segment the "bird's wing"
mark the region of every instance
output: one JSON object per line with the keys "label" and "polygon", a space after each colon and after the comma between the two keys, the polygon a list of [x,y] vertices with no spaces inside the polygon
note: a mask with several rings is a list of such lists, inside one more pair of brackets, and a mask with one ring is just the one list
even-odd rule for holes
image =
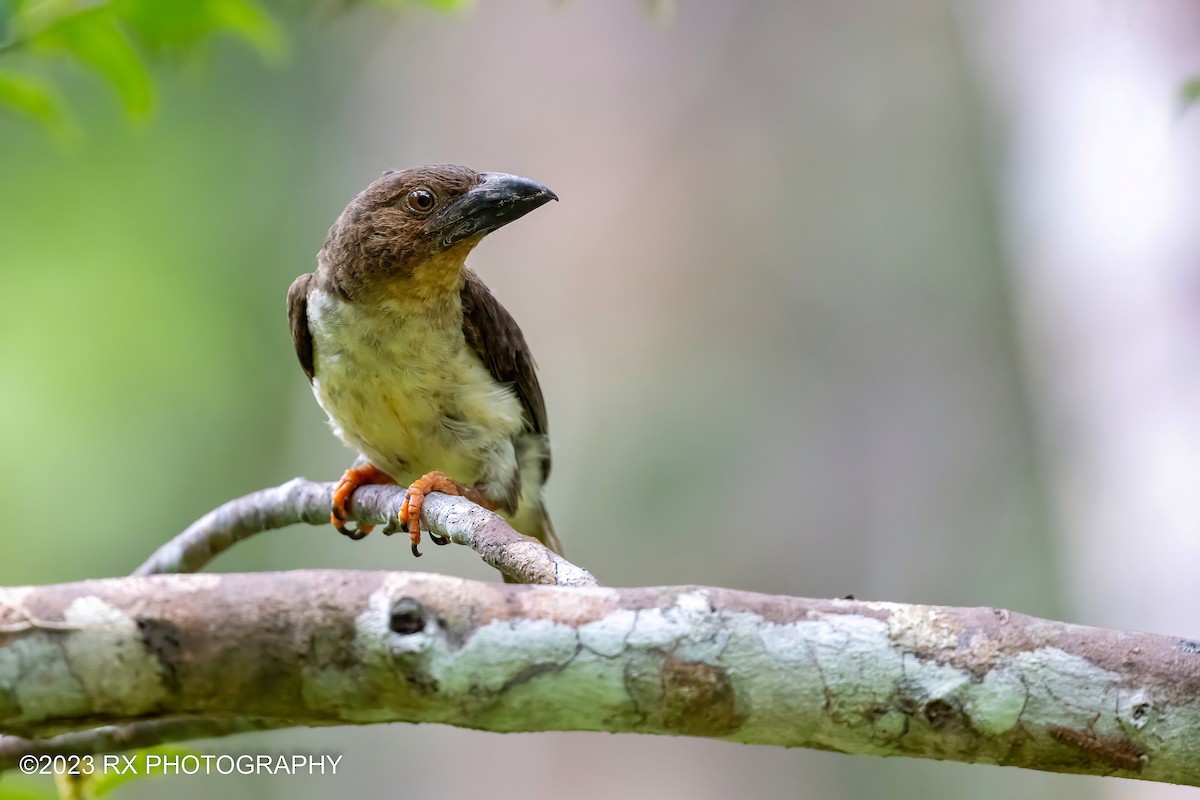
{"label": "bird's wing", "polygon": [[534,361],[520,328],[508,312],[490,292],[482,281],[471,270],[465,270],[466,280],[461,294],[463,313],[463,332],[466,341],[496,381],[513,387],[525,411],[533,431],[545,435],[548,431],[545,401],[536,375]]}
{"label": "bird's wing", "polygon": [[310,283],[314,276],[313,272],[298,276],[289,289],[287,299],[290,330],[296,353],[303,370],[311,383],[314,377],[314,366],[313,343],[307,315],[307,299]]}

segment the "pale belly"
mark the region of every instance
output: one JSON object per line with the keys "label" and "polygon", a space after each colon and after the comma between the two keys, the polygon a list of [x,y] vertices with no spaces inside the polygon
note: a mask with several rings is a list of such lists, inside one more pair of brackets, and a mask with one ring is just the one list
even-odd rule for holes
{"label": "pale belly", "polygon": [[497,500],[519,490],[520,478],[514,442],[524,427],[522,406],[510,388],[498,385],[463,341],[459,324],[438,331],[425,319],[380,319],[314,292],[309,301],[309,320],[314,342],[315,376],[312,385],[315,396],[329,418],[334,432],[347,444],[402,484],[431,471],[440,471],[465,484],[483,484]]}

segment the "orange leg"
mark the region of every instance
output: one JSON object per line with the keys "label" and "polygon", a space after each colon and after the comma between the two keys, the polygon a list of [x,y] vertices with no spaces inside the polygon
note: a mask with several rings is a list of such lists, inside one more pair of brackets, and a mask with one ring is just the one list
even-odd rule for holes
{"label": "orange leg", "polygon": [[336,486],[332,496],[331,523],[339,532],[355,540],[363,538],[373,530],[374,525],[359,524],[354,528],[349,528],[346,523],[346,504],[355,490],[363,485],[376,484],[396,484],[394,479],[370,463],[347,469]]}
{"label": "orange leg", "polygon": [[[477,488],[465,485],[437,471],[426,474],[409,486],[407,496],[400,509],[399,514],[401,529],[409,533],[414,556],[421,556],[418,547],[421,538],[420,519],[425,495],[431,492],[440,492],[445,494],[465,497],[475,503],[489,509],[494,509],[494,504]],[[449,543],[448,539],[431,534],[433,541],[441,546]]]}

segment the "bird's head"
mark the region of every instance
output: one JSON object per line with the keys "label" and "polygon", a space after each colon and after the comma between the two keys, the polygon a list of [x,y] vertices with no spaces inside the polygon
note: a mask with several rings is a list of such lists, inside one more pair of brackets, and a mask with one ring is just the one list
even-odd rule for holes
{"label": "bird's head", "polygon": [[387,172],[355,197],[332,226],[318,259],[324,268],[333,270],[346,294],[354,295],[381,283],[408,283],[406,290],[425,288],[429,293],[459,285],[461,269],[468,252],[487,234],[558,198],[550,189],[530,179],[502,173],[480,173],[460,165],[437,165]]}

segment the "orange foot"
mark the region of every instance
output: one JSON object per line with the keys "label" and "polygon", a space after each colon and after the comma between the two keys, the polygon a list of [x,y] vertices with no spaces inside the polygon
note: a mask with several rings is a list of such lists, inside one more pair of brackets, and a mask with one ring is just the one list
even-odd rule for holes
{"label": "orange foot", "polygon": [[[465,485],[440,472],[429,472],[410,485],[407,495],[399,511],[400,529],[409,533],[413,555],[420,558],[418,547],[421,539],[420,520],[425,494],[435,492],[464,497],[488,509],[492,509],[493,505],[479,489]],[[449,539],[431,533],[431,538],[435,544],[444,545],[449,543]]]}
{"label": "orange foot", "polygon": [[332,496],[331,523],[339,532],[354,540],[362,539],[374,529],[374,524],[357,524],[355,528],[348,528],[347,523],[345,506],[354,491],[361,486],[372,484],[396,484],[395,480],[370,463],[347,469],[336,486]]}

